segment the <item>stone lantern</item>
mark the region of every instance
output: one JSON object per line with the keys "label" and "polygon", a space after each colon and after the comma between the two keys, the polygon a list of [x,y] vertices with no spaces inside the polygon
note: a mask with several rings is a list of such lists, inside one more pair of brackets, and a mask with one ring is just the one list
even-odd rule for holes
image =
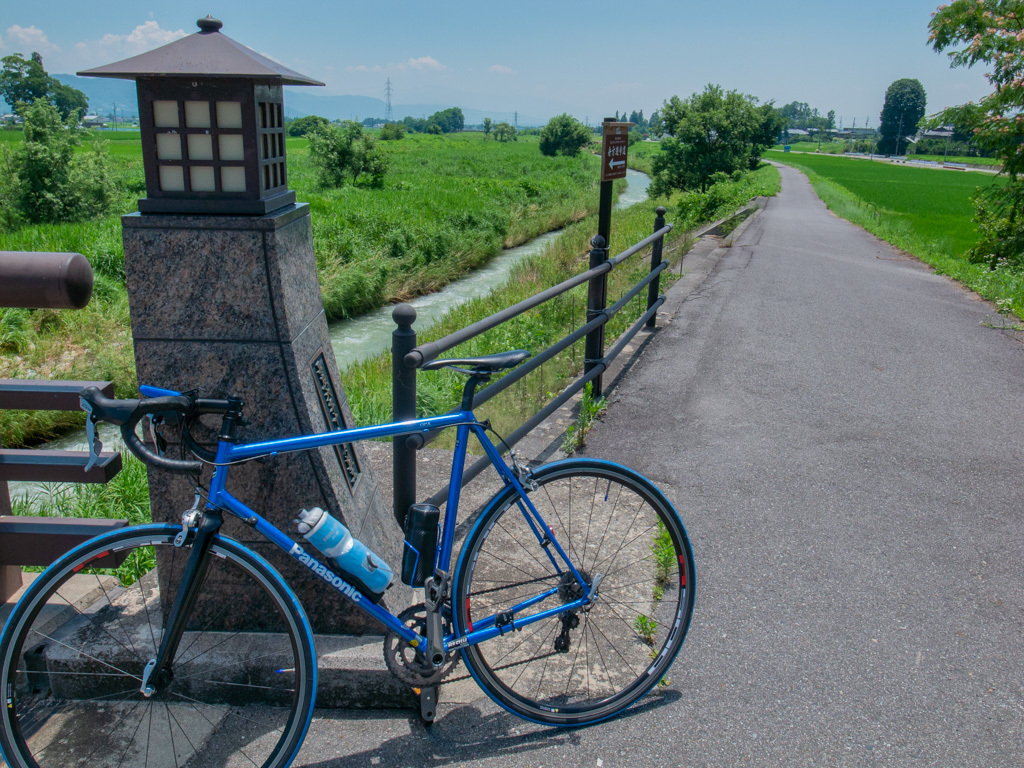
{"label": "stone lantern", "polygon": [[[243,46],[221,33],[221,21],[208,17],[198,21],[199,32],[137,57],[78,73],[87,76],[133,79],[137,82],[147,197],[139,201],[139,212],[122,216],[125,264],[138,382],[181,391],[198,389],[208,397],[238,396],[244,400],[247,425],[238,436],[249,441],[342,429],[354,424],[337,371],[318,283],[309,207],[287,189],[282,85],[323,85]],[[402,538],[372,472],[355,444],[277,456],[265,462],[244,464],[232,470],[227,489],[283,530],[302,507],[320,506],[344,522],[356,537],[396,567],[400,561]],[[271,559],[295,587],[317,632],[372,631],[370,620],[300,573],[300,567],[240,521],[228,519],[224,530]],[[187,478],[150,471],[150,497],[154,520],[177,523],[194,494]],[[399,610],[408,604],[411,592],[398,583],[384,599]],[[210,600],[232,601],[242,614],[251,609],[226,587]]]}
{"label": "stone lantern", "polygon": [[222,22],[209,17],[198,20],[199,32],[149,52],[119,62],[84,71],[78,75],[136,80],[147,197],[139,201],[140,213],[265,214],[295,203],[295,194],[287,189],[283,93],[282,85],[324,85],[248,49],[220,32]]}

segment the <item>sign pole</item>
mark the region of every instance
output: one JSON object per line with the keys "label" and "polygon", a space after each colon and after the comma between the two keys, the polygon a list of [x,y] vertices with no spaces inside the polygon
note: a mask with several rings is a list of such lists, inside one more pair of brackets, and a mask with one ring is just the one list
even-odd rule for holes
{"label": "sign pole", "polygon": [[[628,142],[628,130],[632,123],[616,121],[612,118],[605,118],[602,125],[602,163],[599,206],[598,235],[592,242],[593,247],[590,253],[590,268],[595,267],[606,261],[609,253],[614,180],[626,177]],[[598,316],[607,307],[607,272],[589,281],[588,290],[588,305],[587,318],[588,322]],[[605,330],[603,325],[586,335],[584,372],[588,373],[603,359]],[[592,382],[592,395],[595,399],[601,397],[603,390],[603,376],[598,376]]]}

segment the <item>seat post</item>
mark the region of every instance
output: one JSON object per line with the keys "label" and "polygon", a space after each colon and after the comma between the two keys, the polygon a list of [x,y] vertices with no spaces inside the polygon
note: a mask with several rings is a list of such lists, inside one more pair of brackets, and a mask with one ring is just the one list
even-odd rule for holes
{"label": "seat post", "polygon": [[466,411],[473,411],[473,401],[476,387],[480,383],[489,381],[492,372],[475,370],[474,371],[464,386],[462,399],[461,410]]}

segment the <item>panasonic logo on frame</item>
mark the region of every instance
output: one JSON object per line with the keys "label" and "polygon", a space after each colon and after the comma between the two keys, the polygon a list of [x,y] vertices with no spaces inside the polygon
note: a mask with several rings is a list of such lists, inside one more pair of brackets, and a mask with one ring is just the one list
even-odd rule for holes
{"label": "panasonic logo on frame", "polygon": [[293,543],[293,547],[288,553],[294,557],[303,565],[323,580],[340,591],[354,602],[360,602],[363,596],[362,594],[310,555],[297,543]]}

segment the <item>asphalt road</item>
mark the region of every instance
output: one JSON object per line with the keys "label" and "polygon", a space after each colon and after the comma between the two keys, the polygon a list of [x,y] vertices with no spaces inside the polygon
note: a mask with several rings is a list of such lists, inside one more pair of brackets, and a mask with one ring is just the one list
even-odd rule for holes
{"label": "asphalt road", "polygon": [[826,211],[800,173],[783,167],[783,192],[741,233],[699,289],[674,299],[675,319],[657,333],[612,393],[610,410],[588,439],[586,453],[629,463],[662,485],[678,506],[692,538],[698,570],[697,608],[688,639],[671,673],[672,684],[619,719],[576,732],[551,730],[519,720],[480,698],[440,705],[438,721],[428,730],[405,713],[319,713],[297,764],[324,766],[1024,766],[1024,524],[1021,471],[1024,462],[1024,343],[989,325],[998,320],[992,306]]}

